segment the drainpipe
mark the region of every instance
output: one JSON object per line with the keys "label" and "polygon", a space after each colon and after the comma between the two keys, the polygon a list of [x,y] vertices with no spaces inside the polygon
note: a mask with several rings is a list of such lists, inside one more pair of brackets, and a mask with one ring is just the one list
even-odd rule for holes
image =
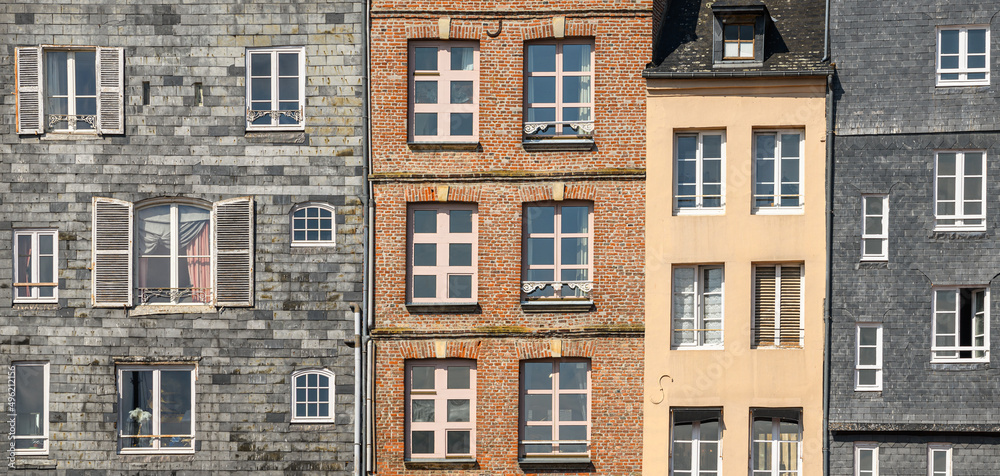
{"label": "drainpipe", "polygon": [[832,252],[833,234],[832,222],[833,217],[834,179],[833,141],[835,136],[833,117],[833,82],[834,74],[831,70],[827,77],[827,104],[826,117],[827,121],[826,142],[826,263],[826,283],[824,309],[824,354],[823,377],[823,437],[822,450],[824,474],[830,474],[830,438],[829,427],[831,375],[832,313],[832,283],[833,275],[832,268],[833,256]]}
{"label": "drainpipe", "polygon": [[370,31],[371,6],[369,0],[363,0],[365,12],[361,34],[362,53],[362,63],[365,69],[361,79],[363,88],[362,101],[362,126],[363,130],[362,151],[362,169],[363,181],[361,194],[362,212],[365,218],[362,230],[363,254],[363,275],[362,279],[363,309],[355,310],[355,453],[354,468],[357,476],[366,476],[372,472],[371,457],[371,430],[370,417],[371,393],[370,376],[371,370],[368,341],[373,306],[372,279],[372,269],[374,265],[373,215],[372,185],[368,179],[371,168],[371,125],[370,89],[371,63],[370,50],[371,46]]}
{"label": "drainpipe", "polygon": [[824,43],[824,52],[823,57],[821,61],[825,61],[829,60],[829,47],[830,15],[830,0],[826,0],[825,13]]}
{"label": "drainpipe", "polygon": [[361,324],[362,314],[360,305],[351,302],[351,306],[354,317],[354,330],[353,341],[354,359],[354,376],[355,381],[354,388],[354,441],[353,449],[355,466],[356,470],[360,467],[359,463],[362,461],[361,428],[362,409],[360,404],[362,395],[362,387],[360,378],[362,374]]}

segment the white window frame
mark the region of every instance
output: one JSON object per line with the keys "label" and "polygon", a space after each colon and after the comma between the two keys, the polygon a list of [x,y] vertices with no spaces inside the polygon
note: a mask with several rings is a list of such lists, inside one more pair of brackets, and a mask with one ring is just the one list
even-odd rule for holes
{"label": "white window frame", "polygon": [[[119,421],[117,434],[119,454],[193,454],[197,446],[196,436],[197,430],[197,408],[196,393],[197,369],[196,365],[176,364],[169,364],[157,365],[122,365],[117,367],[117,401],[119,409]],[[161,371],[188,371],[191,379],[191,407],[190,411],[191,421],[190,447],[186,448],[176,447],[161,447],[160,443],[164,436],[159,436],[162,391],[161,384]],[[152,435],[125,435],[125,419],[129,412],[123,405],[123,373],[130,371],[146,371],[153,372],[152,403],[151,421]],[[151,440],[152,446],[147,448],[136,448],[124,447],[122,443],[125,437],[132,438],[147,438]]]}
{"label": "white window frame", "polygon": [[[140,213],[145,209],[168,206],[170,210],[170,234],[171,242],[169,247],[170,281],[170,302],[143,302],[144,296],[141,288],[137,288],[136,299],[136,306],[162,305],[171,306],[200,306],[213,305],[215,288],[210,281],[206,291],[199,291],[203,297],[207,297],[207,301],[177,302],[184,288],[179,288],[179,267],[178,260],[181,255],[179,239],[180,214],[179,207],[184,206],[200,209],[208,213],[209,239],[209,252],[207,256],[191,256],[197,258],[208,258],[210,276],[215,275],[217,262],[216,258],[212,253],[218,232],[215,228],[215,222],[212,216],[212,205],[194,201],[184,200],[173,200],[167,201],[156,200],[149,202],[145,202],[136,208],[135,229],[136,242],[138,246],[141,222]],[[140,278],[141,268],[140,263],[142,258],[146,256],[141,248],[136,245],[134,258],[136,275],[134,279],[137,286],[141,282]],[[192,296],[197,288],[187,288],[192,290]],[[157,254],[150,257],[162,257]],[[149,296],[156,297],[155,293]]]}
{"label": "white window frame", "polygon": [[[802,347],[804,342],[804,330],[805,324],[804,313],[806,278],[804,263],[754,263],[752,275],[752,302],[751,339],[752,348],[769,348]],[[758,297],[756,293],[756,287],[757,273],[759,268],[775,268],[775,299],[774,306],[775,312],[774,321],[774,337],[773,344],[762,344],[757,341],[757,323],[759,319],[757,315],[756,305]],[[799,292],[798,327],[798,339],[794,342],[784,342],[780,340],[781,332],[781,268],[799,268],[799,277],[800,281]]]}
{"label": "white window frame", "polygon": [[[802,214],[804,209],[804,175],[805,131],[801,129],[777,129],[773,130],[758,130],[753,133],[753,170],[752,213],[760,215],[771,214]],[[760,160],[773,160],[773,176],[772,180],[773,194],[757,194],[758,179],[757,166]],[[799,135],[798,157],[782,157],[781,135]],[[774,149],[770,158],[758,157],[758,138],[764,135],[771,135],[775,137]],[[782,168],[784,160],[795,160],[798,168],[797,174],[798,182],[786,182],[782,180]],[[798,187],[798,194],[786,194],[782,193],[783,186],[795,183]],[[782,205],[781,201],[786,197],[797,197],[798,205]],[[773,200],[767,205],[760,205],[757,201],[769,197]]]}
{"label": "white window frame", "polygon": [[[413,203],[407,207],[407,280],[406,294],[409,304],[476,303],[478,298],[478,205],[474,203],[454,202],[444,203]],[[450,298],[449,277],[471,275],[471,295],[467,298]],[[414,211],[436,211],[436,233],[416,233]],[[471,262],[469,266],[451,266],[449,250],[451,244],[471,244]],[[450,214],[454,211],[472,211],[471,233],[450,232]],[[414,264],[416,244],[436,244],[436,261],[434,266],[426,265],[418,266]],[[435,297],[415,297],[415,276],[435,276]]]}
{"label": "white window frame", "polygon": [[[42,440],[42,448],[32,449],[14,449],[14,455],[28,455],[41,456],[48,455],[49,451],[49,442],[50,434],[49,430],[50,398],[50,363],[46,361],[18,361],[10,363],[14,368],[30,366],[42,367],[43,377],[43,395],[41,395],[43,402],[41,420],[42,435],[23,436],[13,435],[16,440]],[[15,393],[13,403],[16,408],[16,395]],[[15,378],[14,386],[17,387],[17,379]]]}
{"label": "white window frame", "polygon": [[[77,117],[77,120],[66,120],[66,127],[57,129],[52,126],[52,120],[48,111],[44,111],[45,129],[50,132],[94,134],[98,133],[97,115],[98,103],[100,95],[99,73],[100,65],[100,57],[96,48],[78,48],[70,49],[47,47],[43,49],[45,85],[45,97],[47,101],[51,98],[56,98],[55,94],[50,93],[48,86],[48,78],[52,73],[47,70],[49,53],[64,52],[68,55],[66,61],[67,83],[67,95],[58,97],[65,97],[67,101],[67,115],[71,117]],[[93,52],[95,57],[94,72],[95,93],[91,95],[78,95],[76,89],[76,56],[77,52]],[[77,115],[76,102],[77,98],[93,98],[95,103],[95,111],[93,115]],[[90,124],[91,129],[77,129],[79,120]]]}
{"label": "white window frame", "polygon": [[[294,206],[290,213],[289,229],[290,233],[290,246],[295,247],[334,247],[336,244],[336,211],[334,206],[325,203],[311,202]],[[321,233],[327,229],[321,226],[321,220],[328,219],[321,216],[324,211],[331,213],[329,218],[331,226],[328,231],[330,232],[330,239],[326,240],[319,238],[314,240],[308,239],[308,232],[313,231]],[[314,218],[308,216],[309,209],[314,209],[319,210],[319,216]],[[306,234],[304,239],[296,239],[296,234],[299,230]],[[300,211],[304,211],[307,216],[301,217],[296,216]],[[301,230],[297,227],[300,223],[304,226]],[[312,223],[313,219],[317,220],[317,223]]]}
{"label": "white window frame", "polygon": [[[990,26],[986,25],[949,26],[938,27],[936,31],[936,86],[965,86],[990,85],[990,73],[991,66],[990,59],[991,41]],[[943,31],[959,31],[959,65],[958,69],[942,69],[942,63],[941,36]],[[968,34],[969,30],[985,30],[985,68],[968,68]],[[985,79],[967,79],[970,73],[985,73]],[[942,79],[944,74],[959,74],[959,79]]]}
{"label": "white window frame", "polygon": [[[245,53],[246,63],[246,90],[245,95],[246,119],[245,126],[247,131],[266,130],[305,130],[305,115],[306,59],[304,47],[270,47],[268,48],[247,48]],[[299,110],[291,110],[295,113],[291,116],[286,113],[280,112],[279,99],[279,86],[278,55],[293,53],[298,54],[298,68],[297,77]],[[252,55],[271,55],[271,70],[268,76],[270,80],[270,110],[254,110],[252,104],[252,96],[252,79],[256,77],[261,78],[265,76],[252,76]],[[298,121],[294,124],[280,124],[280,117],[289,116],[295,119],[294,115],[298,115]],[[252,124],[260,117],[265,117],[271,115],[271,124]]]}
{"label": "white window frame", "polygon": [[[889,213],[889,205],[888,194],[862,194],[862,217],[861,256],[861,261],[888,261],[888,235]],[[869,214],[867,205],[870,201],[881,201],[882,210],[882,214]],[[866,243],[877,240],[881,242],[881,253],[868,253]],[[878,219],[881,224],[881,233],[874,233],[869,230],[868,222],[872,219]]]}
{"label": "white window frame", "polygon": [[[409,126],[408,134],[410,142],[475,142],[479,141],[480,75],[480,53],[478,41],[449,41],[412,41],[408,46],[408,56],[410,60],[408,68]],[[437,103],[416,103],[416,83],[431,77],[437,84]],[[416,48],[437,48],[437,70],[416,70],[415,60]],[[452,48],[473,48],[473,70],[451,70]],[[451,84],[457,81],[473,83],[473,95],[471,103],[451,104]],[[452,135],[450,118],[452,113],[463,114],[470,113],[472,117],[472,135]],[[417,135],[415,129],[416,123],[415,118],[418,113],[436,113],[436,135]]]}
{"label": "white window frame", "polygon": [[[291,423],[333,423],[336,417],[335,406],[335,374],[327,369],[303,369],[293,372],[291,378]],[[298,405],[323,404],[328,404],[328,416],[318,416],[312,417],[308,416],[308,408],[305,415],[300,415],[298,411]],[[299,390],[298,381],[299,377],[307,377],[306,386],[300,389],[307,391],[306,401],[300,401],[298,397]],[[324,388],[319,382],[320,375],[328,379],[326,400],[319,398],[319,391]],[[308,377],[312,375],[317,375],[317,386],[313,387],[308,384]],[[313,388],[317,390],[316,398],[311,398],[307,392]]]}
{"label": "white window frame", "polygon": [[[856,344],[855,363],[855,391],[881,391],[883,380],[883,325],[880,323],[859,323],[856,325],[855,340]],[[862,345],[861,340],[861,335],[862,329],[871,328],[876,329],[876,345]],[[876,355],[876,363],[863,365],[861,362],[861,352],[862,348],[874,348]],[[876,374],[876,383],[873,385],[863,385],[860,381],[860,372],[863,370],[874,370]]]}
{"label": "white window frame", "polygon": [[[750,476],[802,476],[803,446],[803,426],[802,421],[803,413],[801,409],[787,409],[755,408],[751,410],[750,421]],[[798,438],[795,442],[797,451],[797,470],[779,469],[781,443],[789,443],[789,440],[780,440],[780,422],[782,418],[775,416],[771,417],[771,434],[768,440],[755,440],[753,428],[754,421],[758,412],[766,414],[775,411],[791,411],[798,411]],[[774,467],[766,470],[755,470],[755,457],[754,445],[758,442],[770,443],[771,449],[770,461]]]}
{"label": "white window frame", "polygon": [[[671,342],[674,349],[685,348],[723,348],[724,344],[725,298],[725,274],[724,265],[686,265],[674,267],[673,274],[672,299],[674,304],[671,308]],[[678,316],[676,306],[679,293],[677,289],[679,282],[677,271],[683,269],[691,269],[694,273],[694,327],[691,331],[695,333],[695,343],[685,343],[678,340],[678,334],[689,331],[678,326],[678,320],[690,320],[683,316]],[[705,271],[718,269],[722,275],[721,289],[717,293],[721,298],[719,324],[718,329],[707,329],[705,322],[705,300],[706,294]],[[706,334],[710,331],[719,330],[721,342],[715,344],[706,343]]]}
{"label": "white window frame", "polygon": [[[879,447],[877,443],[871,442],[860,442],[854,444],[854,456],[855,466],[854,476],[879,476],[879,462],[878,458],[879,452]],[[862,468],[861,463],[861,456],[862,452],[871,452],[872,468]]]}
{"label": "white window frame", "polygon": [[[476,444],[477,380],[476,361],[469,359],[416,359],[405,362],[405,430],[406,440],[404,457],[407,461],[434,460],[474,460],[476,456]],[[434,453],[418,453],[415,457],[412,452],[412,431],[429,431],[434,433]],[[413,422],[412,402],[416,399],[434,401],[435,422]],[[469,421],[463,422],[447,421],[447,405],[450,400],[469,400]],[[458,453],[449,453],[447,444],[448,432],[469,432],[470,452],[466,454]],[[418,367],[433,367],[434,389],[413,389],[412,370]],[[469,367],[469,388],[460,388],[454,389],[448,387],[448,373],[450,367]]]}
{"label": "white window frame", "polygon": [[[983,150],[941,150],[935,152],[934,191],[935,230],[956,231],[986,231],[987,206],[988,202],[986,198],[987,166],[987,152]],[[971,177],[980,177],[980,201],[982,205],[981,213],[975,215],[966,213],[964,209],[966,201],[976,201],[964,199],[966,193],[965,180]],[[947,177],[954,177],[955,185],[955,194],[954,199],[955,215],[943,215],[938,211],[941,204],[939,185],[942,179]],[[981,154],[982,160],[981,169],[982,175],[969,175],[965,173],[965,156],[970,153]],[[940,173],[940,154],[955,154],[955,175],[942,177]],[[941,224],[946,220],[954,220],[954,224]],[[964,223],[977,220],[981,223]]]}
{"label": "white window frame", "polygon": [[[13,259],[14,281],[13,285],[15,289],[12,293],[14,303],[58,303],[59,255],[58,229],[15,229],[13,233]],[[53,263],[52,276],[55,281],[46,283],[36,282],[18,283],[18,278],[23,270],[19,267],[18,244],[18,238],[24,236],[31,236],[31,254],[29,258],[29,275],[37,279],[40,275],[41,268],[39,266],[40,258],[39,238],[42,234],[52,236],[53,248]],[[40,297],[40,290],[43,286],[53,288],[53,297]],[[31,291],[31,296],[19,297],[16,289],[27,286]]]}
{"label": "white window frame", "polygon": [[[720,215],[725,213],[726,197],[726,130],[706,130],[704,131],[679,131],[674,134],[674,144],[672,161],[673,167],[673,206],[675,215],[697,215],[716,214]],[[679,193],[679,138],[696,136],[697,145],[695,174],[695,184],[696,191],[694,195],[685,195],[684,197],[692,197],[696,203],[691,207],[681,207]],[[704,206],[705,195],[704,190],[705,185],[704,178],[704,136],[721,136],[720,162],[721,160],[719,206]],[[713,193],[710,197],[716,197]]]}
{"label": "white window frame", "polygon": [[[989,362],[990,358],[990,290],[988,285],[981,286],[936,286],[932,288],[932,315],[931,362],[942,363]],[[960,346],[961,308],[961,293],[966,290],[971,293],[969,304],[972,322],[970,322],[972,345]],[[954,333],[943,333],[939,335],[938,322],[939,317],[945,317],[954,311]],[[939,293],[951,293],[956,293],[954,310],[938,309],[938,299]],[[976,345],[975,315],[982,313],[983,327],[983,345]],[[949,346],[937,344],[939,337],[947,337],[952,335],[956,345]],[[984,293],[984,309],[980,310],[976,308],[975,303],[977,293]],[[962,352],[970,352],[972,357],[961,357]],[[953,353],[953,356],[941,355],[946,353]],[[977,352],[983,355],[977,356]]]}
{"label": "white window frame", "polygon": [[[952,445],[943,443],[930,443],[928,446],[928,476],[953,476],[953,449]],[[935,452],[945,452],[947,465],[946,472],[935,471],[933,466],[934,456]]]}
{"label": "white window frame", "polygon": [[[676,408],[671,410],[669,476],[720,476],[722,472],[722,452],[724,427],[723,420],[723,412],[721,408]],[[692,438],[690,442],[676,439],[675,429],[676,425],[676,413],[680,411],[702,411],[707,412],[714,411],[718,413],[719,435],[718,440],[705,440],[701,438],[701,425],[704,420],[692,422]],[[677,461],[677,451],[675,447],[678,442],[691,444],[691,453],[690,470],[686,470],[682,473],[677,473],[675,468]],[[716,444],[717,459],[716,470],[704,470],[700,469],[701,455],[703,444],[712,444]]]}

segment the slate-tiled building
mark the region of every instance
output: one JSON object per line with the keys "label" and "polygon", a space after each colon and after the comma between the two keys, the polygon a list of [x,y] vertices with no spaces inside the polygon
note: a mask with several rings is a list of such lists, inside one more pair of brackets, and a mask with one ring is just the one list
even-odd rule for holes
{"label": "slate-tiled building", "polygon": [[641,470],[643,246],[644,234],[645,100],[640,72],[650,58],[651,2],[558,0],[554,2],[381,0],[372,3],[373,196],[377,212],[375,273],[376,457],[378,474],[496,474],[557,473],[632,474]]}
{"label": "slate-tiled building", "polygon": [[140,4],[99,1],[62,3],[8,2],[0,15],[0,34],[6,39],[0,58],[0,359],[11,376],[0,388],[13,396],[7,409],[15,418],[0,443],[12,449],[5,467],[12,475],[52,469],[54,474],[284,474],[301,471],[346,474],[352,469],[354,418],[354,351],[342,343],[353,339],[355,314],[349,304],[362,304],[363,229],[363,8],[361,2],[186,2],[166,0]]}
{"label": "slate-tiled building", "polygon": [[997,43],[991,40],[999,7],[993,2],[971,1],[945,2],[913,0],[874,8],[868,1],[840,0],[831,9],[831,49],[837,68],[836,85],[832,276],[833,307],[830,429],[832,433],[830,474],[997,474],[1000,470],[1000,417],[995,400],[1000,388],[996,365],[995,285],[1000,268],[995,237],[998,221],[1000,123],[997,119]]}

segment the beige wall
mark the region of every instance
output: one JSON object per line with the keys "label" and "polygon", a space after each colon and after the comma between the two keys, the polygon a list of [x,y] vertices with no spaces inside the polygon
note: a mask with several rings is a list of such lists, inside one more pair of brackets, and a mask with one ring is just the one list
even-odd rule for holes
{"label": "beige wall", "polygon": [[[646,339],[643,466],[645,475],[668,474],[671,407],[723,407],[722,474],[728,475],[747,474],[749,451],[749,409],[759,407],[794,407],[803,409],[803,475],[822,475],[822,365],[824,340],[823,303],[825,288],[825,127],[825,78],[702,80],[648,80],[647,163]],[[679,264],[724,264],[724,350],[670,350],[671,267]],[[804,262],[804,346],[800,349],[751,349],[752,263]],[[805,130],[804,213],[794,215],[751,215],[752,131],[776,128]],[[672,216],[674,135],[680,130],[725,130],[725,214],[710,216]]]}

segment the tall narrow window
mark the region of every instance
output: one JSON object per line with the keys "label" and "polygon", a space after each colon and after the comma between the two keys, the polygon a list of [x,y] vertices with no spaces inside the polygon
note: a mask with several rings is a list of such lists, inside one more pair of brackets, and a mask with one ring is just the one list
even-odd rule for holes
{"label": "tall narrow window", "polygon": [[433,142],[438,141],[461,142],[466,141],[473,142],[478,140],[479,82],[479,46],[477,42],[457,41],[421,41],[411,43],[409,48],[410,64],[410,133],[412,142]]}
{"label": "tall narrow window", "polygon": [[758,265],[754,267],[754,294],[753,347],[798,347],[802,345],[802,285],[803,269],[801,264],[785,264],[781,265]]}
{"label": "tall narrow window", "polygon": [[527,205],[524,209],[523,279],[522,283],[523,299],[528,301],[560,299],[573,300],[588,299],[593,286],[592,267],[593,218],[591,204],[583,202],[562,202]]}
{"label": "tall narrow window", "polygon": [[754,133],[754,209],[756,213],[762,213],[792,210],[800,210],[803,204],[802,186],[803,170],[803,133],[799,131],[777,131]]}
{"label": "tall narrow window", "polygon": [[445,359],[410,360],[406,364],[406,456],[407,460],[470,458],[475,458],[476,424],[476,362],[471,360]]}
{"label": "tall narrow window", "polygon": [[951,230],[969,230],[973,231],[986,229],[984,196],[986,188],[985,151],[943,151],[936,154],[936,229]]}
{"label": "tall narrow window", "polygon": [[118,424],[120,453],[193,453],[195,448],[195,405],[195,370],[192,366],[180,365],[160,365],[156,366],[123,366],[118,369],[119,424]]}
{"label": "tall narrow window", "polygon": [[751,476],[801,476],[801,409],[753,409],[751,418],[752,422],[751,447]]}
{"label": "tall narrow window", "polygon": [[673,346],[678,347],[723,346],[723,268],[719,266],[679,266],[674,268],[673,297]]}
{"label": "tall narrow window", "polygon": [[947,444],[930,444],[928,447],[928,476],[952,476],[952,446]]}
{"label": "tall narrow window", "polygon": [[671,411],[673,422],[671,435],[670,476],[717,476],[721,474],[721,454],[722,412],[718,409],[679,409]]}
{"label": "tall narrow window", "polygon": [[295,371],[292,376],[292,422],[333,423],[335,416],[333,409],[335,398],[334,374],[328,370],[321,369]]}
{"label": "tall narrow window", "polygon": [[14,266],[14,302],[58,302],[58,263],[57,230],[14,230],[15,261]]}
{"label": "tall narrow window", "polygon": [[7,401],[13,405],[12,411],[15,415],[13,441],[15,455],[43,455],[48,454],[49,420],[49,362],[14,362],[13,401]]}
{"label": "tall narrow window", "polygon": [[246,55],[247,64],[246,121],[247,130],[304,130],[305,50],[301,47],[248,49]]}
{"label": "tall narrow window", "polygon": [[411,303],[466,303],[475,302],[477,297],[478,221],[476,204],[425,204],[411,205],[409,211],[409,297]]}
{"label": "tall narrow window", "polygon": [[989,72],[989,54],[990,36],[988,26],[941,27],[938,32],[937,86],[987,85],[990,83]]}
{"label": "tall narrow window", "polygon": [[862,243],[862,261],[886,261],[888,257],[888,195],[881,194],[877,195],[862,195],[863,204]]}
{"label": "tall narrow window", "polygon": [[857,324],[856,337],[856,368],[855,391],[882,391],[882,357],[883,351],[882,324]]}
{"label": "tall narrow window", "polygon": [[527,360],[521,363],[521,437],[519,454],[522,460],[542,457],[561,456],[589,457],[590,450],[590,361],[578,359]]}
{"label": "tall narrow window", "polygon": [[879,476],[878,461],[878,445],[874,443],[855,443],[855,476]]}
{"label": "tall narrow window", "polygon": [[96,50],[63,51],[45,50],[46,114],[48,118],[48,127],[52,130],[72,131],[83,130],[94,130],[97,118],[97,89]]}
{"label": "tall narrow window", "polygon": [[704,132],[702,133],[684,133],[676,135],[675,168],[675,198],[674,202],[675,212],[679,214],[704,211],[712,211],[721,212],[724,205],[724,152],[725,138],[722,132]]}
{"label": "tall narrow window", "polygon": [[593,41],[588,39],[572,39],[570,40],[535,42],[528,44],[526,50],[526,116],[524,131],[528,139],[543,139],[547,136],[574,136],[582,138],[591,138],[594,129],[593,114],[594,101],[593,97],[594,55]]}
{"label": "tall narrow window", "polygon": [[932,361],[946,361],[967,360],[989,362],[989,292],[987,288],[934,288],[934,309]]}
{"label": "tall narrow window", "polygon": [[210,210],[197,206],[173,203],[142,208],[137,211],[138,281],[140,304],[177,304],[210,303],[212,299],[211,232]]}

